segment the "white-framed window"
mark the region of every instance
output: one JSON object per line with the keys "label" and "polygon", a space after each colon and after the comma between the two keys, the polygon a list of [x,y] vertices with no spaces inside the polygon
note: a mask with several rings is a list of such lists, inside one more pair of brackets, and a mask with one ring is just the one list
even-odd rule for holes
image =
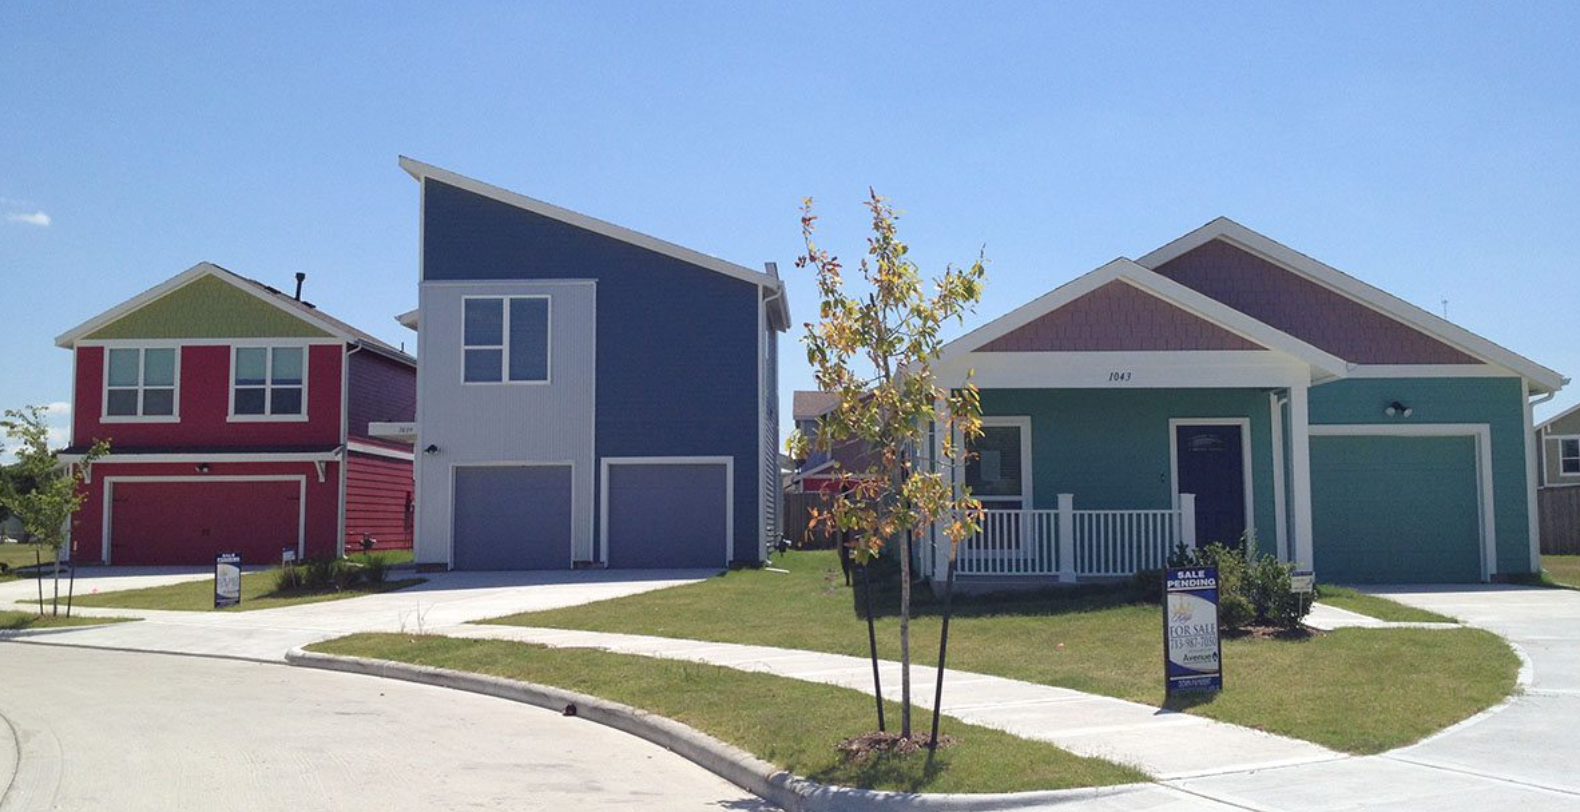
{"label": "white-framed window", "polygon": [[1580,438],[1568,438],[1559,440],[1560,450],[1560,472],[1565,475],[1580,475]]}
{"label": "white-framed window", "polygon": [[174,347],[150,348],[111,347],[106,350],[103,413],[105,422],[157,421],[170,422],[178,419],[179,350]]}
{"label": "white-framed window", "polygon": [[307,346],[237,346],[232,348],[232,382],[230,396],[230,419],[235,420],[305,420],[307,400]]}
{"label": "white-framed window", "polygon": [[550,297],[546,295],[521,296],[480,296],[463,298],[463,325],[462,374],[464,384],[547,384],[550,379]]}

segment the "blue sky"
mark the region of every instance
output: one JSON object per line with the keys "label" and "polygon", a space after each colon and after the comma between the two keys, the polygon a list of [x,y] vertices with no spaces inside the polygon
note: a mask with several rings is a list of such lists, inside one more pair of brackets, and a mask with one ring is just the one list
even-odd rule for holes
{"label": "blue sky", "polygon": [[[1580,371],[1580,137],[1580,4],[1356,3],[1021,4],[1011,3],[540,3],[157,5],[106,2],[0,4],[0,404],[69,401],[70,356],[52,344],[54,335],[203,259],[285,287],[296,270],[308,271],[307,298],[395,343],[413,338],[390,317],[415,303],[417,187],[395,164],[402,153],[754,267],[774,259],[789,276],[794,316],[814,313],[810,278],[796,273],[798,201],[817,198],[828,244],[853,260],[864,235],[860,199],[871,184],[906,211],[901,230],[925,267],[970,259],[984,244],[992,264],[980,322],[1119,255],[1136,257],[1221,213],[1427,308],[1497,341],[1572,376]],[[811,384],[798,343],[784,343],[784,392]],[[1537,414],[1580,402],[1579,384]]]}

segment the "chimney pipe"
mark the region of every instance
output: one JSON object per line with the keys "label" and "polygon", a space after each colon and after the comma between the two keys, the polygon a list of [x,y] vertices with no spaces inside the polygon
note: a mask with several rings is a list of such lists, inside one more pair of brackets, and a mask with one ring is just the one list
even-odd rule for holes
{"label": "chimney pipe", "polygon": [[294,299],[301,302],[303,284],[307,275],[305,272],[298,271],[295,274],[296,287],[295,288]]}

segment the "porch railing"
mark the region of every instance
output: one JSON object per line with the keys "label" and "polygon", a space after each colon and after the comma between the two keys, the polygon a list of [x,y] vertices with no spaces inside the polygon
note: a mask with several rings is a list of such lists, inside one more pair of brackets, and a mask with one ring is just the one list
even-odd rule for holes
{"label": "porch railing", "polygon": [[1181,494],[1178,508],[1134,510],[1075,510],[1073,494],[1059,494],[1057,510],[986,510],[980,532],[965,540],[958,552],[957,574],[997,576],[1055,576],[1062,581],[1073,582],[1081,578],[1124,577],[1141,570],[1162,568],[1176,543],[1195,546],[1195,495]]}

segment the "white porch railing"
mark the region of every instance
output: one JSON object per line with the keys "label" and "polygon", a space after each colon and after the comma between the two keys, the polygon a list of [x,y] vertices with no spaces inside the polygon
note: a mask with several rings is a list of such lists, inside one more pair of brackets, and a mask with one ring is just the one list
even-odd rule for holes
{"label": "white porch railing", "polygon": [[1178,509],[1122,510],[1075,510],[1073,494],[1059,494],[1057,510],[986,510],[981,532],[965,540],[958,552],[957,575],[1020,576],[1056,576],[1060,581],[1073,582],[1085,577],[1124,577],[1141,570],[1165,567],[1170,550],[1179,542],[1195,547],[1195,514],[1194,495],[1182,493]]}

